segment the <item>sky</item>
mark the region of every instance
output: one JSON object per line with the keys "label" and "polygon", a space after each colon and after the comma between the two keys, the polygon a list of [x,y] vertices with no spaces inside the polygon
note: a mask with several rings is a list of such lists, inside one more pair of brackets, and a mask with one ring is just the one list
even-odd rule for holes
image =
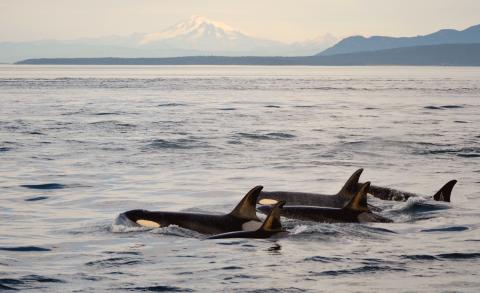
{"label": "sky", "polygon": [[0,41],[26,41],[46,39],[70,39],[116,35],[125,36],[136,32],[141,33],[158,32],[167,27],[196,15],[223,22],[239,30],[258,37],[287,42],[300,41],[329,33],[339,37],[361,34],[367,36],[373,35],[410,36],[426,34],[445,28],[463,29],[480,23],[480,1],[476,0],[235,0],[46,0],[0,0]]}

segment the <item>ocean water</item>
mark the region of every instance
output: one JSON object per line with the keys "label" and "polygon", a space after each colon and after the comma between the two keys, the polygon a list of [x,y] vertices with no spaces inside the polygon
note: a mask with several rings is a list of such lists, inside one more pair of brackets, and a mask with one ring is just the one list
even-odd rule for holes
{"label": "ocean water", "polygon": [[[335,67],[83,66],[26,66],[0,65],[0,290],[17,290],[36,292],[207,292],[212,291],[259,292],[480,292],[480,68],[430,67]],[[450,204],[414,199],[404,202],[385,202],[371,198],[371,203],[384,209],[382,214],[395,220],[390,224],[325,224],[284,220],[290,236],[266,240],[244,239],[204,240],[202,235],[177,227],[150,229],[129,227],[116,219],[121,212],[137,208],[214,213],[228,212],[252,186],[261,185],[267,190],[280,190],[335,193],[357,168],[365,168],[361,180],[431,196],[449,179],[458,179]]]}

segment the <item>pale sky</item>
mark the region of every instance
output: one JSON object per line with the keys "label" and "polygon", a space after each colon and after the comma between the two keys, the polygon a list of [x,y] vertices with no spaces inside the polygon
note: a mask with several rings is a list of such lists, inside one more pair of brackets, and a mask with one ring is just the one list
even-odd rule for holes
{"label": "pale sky", "polygon": [[235,0],[54,0],[0,0],[0,41],[24,41],[46,39],[69,39],[115,35],[127,35],[137,32],[141,33],[156,32],[176,23],[187,19],[192,15],[199,15],[214,20],[218,20],[247,33],[259,37],[283,41],[299,41],[328,33],[341,37],[357,34],[368,35],[408,36],[431,33],[443,28],[463,29],[480,23],[480,0]]}

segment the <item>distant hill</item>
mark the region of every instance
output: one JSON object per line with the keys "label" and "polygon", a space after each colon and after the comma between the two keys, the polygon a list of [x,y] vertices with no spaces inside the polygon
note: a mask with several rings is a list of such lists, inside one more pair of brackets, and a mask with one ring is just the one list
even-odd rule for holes
{"label": "distant hill", "polygon": [[393,37],[377,36],[368,37],[358,36],[354,36],[343,39],[335,45],[321,52],[317,55],[330,55],[370,51],[375,51],[394,48],[420,46],[444,44],[465,44],[480,43],[480,25],[476,25],[461,31],[450,29],[445,29],[428,35],[412,37],[401,37],[397,38]]}
{"label": "distant hill", "polygon": [[326,56],[320,55],[305,57],[238,57],[216,56],[204,56],[161,58],[79,58],[29,59],[18,62],[15,64],[38,64],[61,65],[308,65],[312,66],[319,65],[339,66],[378,65],[405,65],[428,66],[480,66],[480,44],[444,44],[440,45],[419,46],[353,53],[330,55]]}

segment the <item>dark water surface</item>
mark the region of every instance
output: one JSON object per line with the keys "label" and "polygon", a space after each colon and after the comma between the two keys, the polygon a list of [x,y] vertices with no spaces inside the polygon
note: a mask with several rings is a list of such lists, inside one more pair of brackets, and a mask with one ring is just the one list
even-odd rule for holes
{"label": "dark water surface", "polygon": [[[21,66],[1,65],[0,73],[0,290],[29,290],[33,292],[203,292],[207,291],[270,292],[480,292],[480,68],[422,67],[193,67],[51,66]],[[251,240],[239,239],[206,241],[197,233],[176,227],[149,229],[128,227],[115,220],[120,212],[136,208],[179,211],[228,212],[250,187],[261,184],[268,190],[296,190],[327,193],[335,193],[351,173],[361,167],[365,168],[362,179],[430,196],[449,179],[458,179],[450,205],[413,199],[405,203],[382,202],[373,198],[372,203],[386,208],[382,214],[395,220],[394,224],[319,224],[286,220],[290,237],[273,240]]]}

